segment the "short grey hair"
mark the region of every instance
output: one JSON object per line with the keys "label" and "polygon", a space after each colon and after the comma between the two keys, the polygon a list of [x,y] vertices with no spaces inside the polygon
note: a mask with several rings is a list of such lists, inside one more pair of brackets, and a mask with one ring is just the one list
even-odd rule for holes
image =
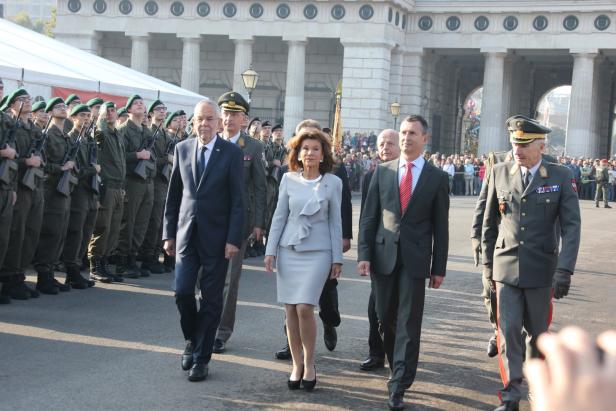
{"label": "short grey hair", "polygon": [[382,131],[381,132],[377,137],[377,144],[378,146],[378,142],[384,138],[386,136],[391,135],[392,137],[395,136],[396,140],[399,141],[399,136],[400,136],[399,132],[393,129],[386,129]]}
{"label": "short grey hair", "polygon": [[199,106],[202,105],[206,104],[211,106],[216,113],[219,118],[221,114],[221,112],[219,106],[211,99],[207,97],[205,97],[196,104],[194,108],[193,115],[195,114]]}

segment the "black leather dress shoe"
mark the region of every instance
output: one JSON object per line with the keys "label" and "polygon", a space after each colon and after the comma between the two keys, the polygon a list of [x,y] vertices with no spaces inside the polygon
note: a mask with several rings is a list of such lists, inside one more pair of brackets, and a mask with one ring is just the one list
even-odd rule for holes
{"label": "black leather dress shoe", "polygon": [[208,375],[209,369],[207,365],[208,364],[197,363],[192,366],[192,367],[189,372],[188,376],[188,380],[192,382],[202,381],[206,379]]}
{"label": "black leather dress shoe", "polygon": [[404,394],[402,393],[393,393],[389,395],[388,406],[389,410],[394,411],[400,411],[404,410],[405,406],[403,399]]}
{"label": "black leather dress shoe", "polygon": [[183,370],[190,370],[193,365],[193,347],[192,342],[188,342],[186,347],[182,355],[182,359],[181,364]]}
{"label": "black leather dress shoe", "polygon": [[213,348],[213,353],[220,354],[224,352],[226,348],[226,344],[223,340],[219,339],[215,339],[214,345]]}
{"label": "black leather dress shoe", "polygon": [[279,360],[289,360],[292,358],[290,350],[288,343],[280,350],[275,352],[275,358]]}
{"label": "black leather dress shoe", "polygon": [[328,325],[324,324],[324,342],[326,347],[329,351],[333,351],[335,348],[337,344],[337,333],[335,327]]}
{"label": "black leather dress shoe", "polygon": [[517,401],[503,401],[498,407],[493,410],[495,411],[519,411],[519,402]]}
{"label": "black leather dress shoe", "polygon": [[487,353],[488,357],[492,358],[496,356],[498,353],[497,341],[496,336],[492,336],[489,341],[488,344],[487,349]]}
{"label": "black leather dress shoe", "polygon": [[373,371],[384,367],[384,359],[380,359],[372,357],[368,357],[367,359],[360,364],[360,369],[364,371]]}

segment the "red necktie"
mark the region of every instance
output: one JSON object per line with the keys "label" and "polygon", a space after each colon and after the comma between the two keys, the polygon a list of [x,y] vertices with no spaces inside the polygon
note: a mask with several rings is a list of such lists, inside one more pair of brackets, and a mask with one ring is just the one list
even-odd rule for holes
{"label": "red necktie", "polygon": [[408,206],[411,197],[412,187],[412,178],[413,180],[412,171],[413,162],[407,162],[405,172],[402,178],[400,185],[400,201],[401,213],[404,214]]}

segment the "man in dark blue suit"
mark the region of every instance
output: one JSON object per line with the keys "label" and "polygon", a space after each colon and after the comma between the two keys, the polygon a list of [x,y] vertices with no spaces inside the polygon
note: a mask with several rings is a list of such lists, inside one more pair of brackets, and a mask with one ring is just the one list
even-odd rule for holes
{"label": "man in dark blue suit", "polygon": [[[182,369],[189,370],[188,381],[201,381],[207,377],[216,331],[220,320],[223,302],[223,290],[229,260],[238,253],[241,245],[244,209],[243,192],[243,158],[241,149],[216,135],[220,114],[218,106],[207,98],[196,105],[193,120],[193,129],[198,138],[184,140],[176,145],[173,167],[166,202],[163,231],[164,248],[167,255],[176,256],[174,286],[176,302],[180,315],[180,323],[187,345],[182,358]],[[197,282],[201,293],[200,307],[198,311],[195,297],[195,289]],[[198,281],[199,270],[203,271]]]}

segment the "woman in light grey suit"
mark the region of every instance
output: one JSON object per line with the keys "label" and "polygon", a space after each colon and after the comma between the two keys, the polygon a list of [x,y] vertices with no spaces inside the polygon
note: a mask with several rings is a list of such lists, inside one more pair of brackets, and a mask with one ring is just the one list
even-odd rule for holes
{"label": "woman in light grey suit", "polygon": [[290,171],[283,176],[279,190],[279,196],[268,239],[265,261],[266,270],[272,273],[275,264],[277,269],[277,285],[278,301],[285,304],[287,333],[293,361],[293,370],[288,381],[288,388],[296,389],[301,386],[307,390],[312,390],[316,383],[316,371],[314,365],[314,351],[317,333],[314,311],[329,273],[330,278],[340,277],[342,262],[342,230],[340,209],[342,182],[338,177],[330,173],[333,165],[330,142],[327,136],[319,130],[309,128],[301,132],[291,141],[288,161]]}

